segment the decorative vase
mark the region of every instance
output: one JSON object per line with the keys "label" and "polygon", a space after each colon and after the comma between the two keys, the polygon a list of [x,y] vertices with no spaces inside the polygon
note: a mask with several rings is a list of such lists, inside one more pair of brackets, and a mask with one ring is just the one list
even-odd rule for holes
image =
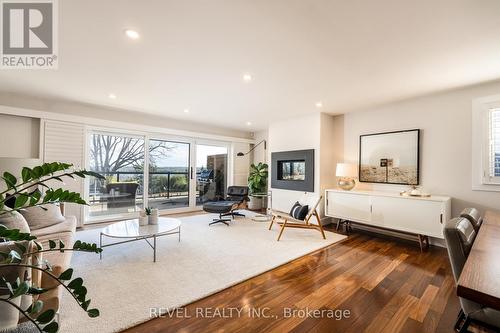
{"label": "decorative vase", "polygon": [[149,220],[147,215],[143,216],[140,216],[139,219],[139,225],[142,226],[148,225],[149,222],[147,221]]}
{"label": "decorative vase", "polygon": [[[16,308],[9,304],[4,302],[0,302],[0,330],[1,332],[10,330],[16,328],[18,324],[19,318],[19,312]],[[21,297],[18,297],[14,299],[13,298],[12,302],[19,306],[21,305]],[[0,298],[7,298],[7,295],[1,295]]]}
{"label": "decorative vase", "polygon": [[149,215],[149,224],[154,225],[158,224],[159,211],[158,209],[154,209],[151,211],[151,215]]}

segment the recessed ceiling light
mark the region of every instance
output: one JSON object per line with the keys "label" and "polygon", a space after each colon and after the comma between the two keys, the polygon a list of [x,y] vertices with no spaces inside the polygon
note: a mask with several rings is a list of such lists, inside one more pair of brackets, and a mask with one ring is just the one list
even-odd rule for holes
{"label": "recessed ceiling light", "polygon": [[134,40],[139,38],[140,36],[138,32],[134,30],[128,29],[126,30],[125,31],[126,36],[130,38],[130,39],[134,39]]}
{"label": "recessed ceiling light", "polygon": [[250,82],[252,80],[252,76],[249,74],[244,74],[243,76],[243,80],[247,82]]}
{"label": "recessed ceiling light", "polygon": [[184,109],[183,111],[184,113],[188,113],[191,111],[188,109]]}
{"label": "recessed ceiling light", "polygon": [[117,97],[115,94],[111,93],[107,96],[111,99],[116,99]]}
{"label": "recessed ceiling light", "polygon": [[317,108],[322,108],[323,107],[323,103],[321,102],[316,102],[315,105]]}
{"label": "recessed ceiling light", "polygon": [[246,124],[247,126],[251,126],[253,124],[249,121],[247,121]]}

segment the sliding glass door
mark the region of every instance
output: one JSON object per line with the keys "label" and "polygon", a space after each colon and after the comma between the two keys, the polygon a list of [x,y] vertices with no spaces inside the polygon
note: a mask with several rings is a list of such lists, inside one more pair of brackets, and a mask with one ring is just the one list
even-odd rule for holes
{"label": "sliding glass door", "polygon": [[89,166],[90,170],[97,172],[104,176],[106,180],[89,179],[88,191],[89,207],[87,215],[89,220],[129,213],[142,209],[143,205],[142,199],[144,179],[144,150],[145,140],[140,137],[94,133],[90,136],[89,149]]}
{"label": "sliding glass door", "polygon": [[97,180],[90,178],[87,182],[87,197],[89,204],[86,215],[86,222],[97,222],[106,220],[132,218],[137,216],[138,212],[146,207],[155,208],[164,213],[171,212],[183,212],[191,210],[200,209],[202,204],[208,201],[219,200],[225,196],[228,183],[229,145],[212,142],[199,142],[194,139],[174,139],[158,136],[139,136],[101,132],[90,132],[88,142],[88,168],[105,176],[105,180]]}
{"label": "sliding glass door", "polygon": [[185,143],[151,139],[149,142],[149,167],[148,178],[149,182],[148,191],[148,206],[152,208],[156,208],[160,210],[167,210],[186,207],[189,207],[189,197],[190,177],[189,173],[190,167],[190,143]]}
{"label": "sliding glass door", "polygon": [[228,148],[225,146],[202,144],[196,144],[196,193],[196,205],[199,206],[208,201],[216,201],[224,197],[226,192],[227,184],[228,156]]}

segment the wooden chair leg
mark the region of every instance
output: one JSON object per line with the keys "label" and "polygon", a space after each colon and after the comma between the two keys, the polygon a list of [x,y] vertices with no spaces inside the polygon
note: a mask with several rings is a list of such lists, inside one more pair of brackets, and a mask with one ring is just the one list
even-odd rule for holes
{"label": "wooden chair leg", "polygon": [[267,230],[271,230],[272,227],[275,219],[277,217],[273,215],[272,219],[271,220],[271,224],[270,222],[269,229]]}
{"label": "wooden chair leg", "polygon": [[288,219],[285,219],[282,225],[279,235],[277,239],[277,241],[279,241],[286,226],[287,220]]}
{"label": "wooden chair leg", "polygon": [[338,219],[337,222],[336,231],[338,232],[340,226],[341,220],[342,219]]}
{"label": "wooden chair leg", "polygon": [[319,217],[317,212],[315,210],[314,214],[317,220],[320,232],[321,232],[323,239],[327,239],[326,238],[321,222],[321,221]]}

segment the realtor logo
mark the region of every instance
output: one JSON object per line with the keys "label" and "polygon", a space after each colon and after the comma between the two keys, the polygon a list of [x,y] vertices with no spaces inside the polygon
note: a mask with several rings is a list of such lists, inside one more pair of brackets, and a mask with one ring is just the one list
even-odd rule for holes
{"label": "realtor logo", "polygon": [[56,0],[33,0],[29,1],[17,0],[0,0],[1,8],[2,29],[1,36],[1,69],[56,69],[58,61],[57,52],[57,5]]}

